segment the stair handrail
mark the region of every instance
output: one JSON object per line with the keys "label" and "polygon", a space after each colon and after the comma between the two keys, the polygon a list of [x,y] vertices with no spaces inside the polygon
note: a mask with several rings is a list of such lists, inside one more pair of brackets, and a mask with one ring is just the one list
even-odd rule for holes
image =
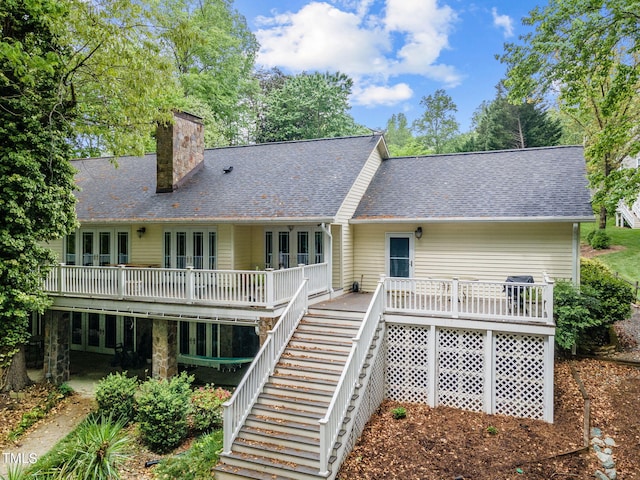
{"label": "stair handrail", "polygon": [[[356,388],[361,383],[360,374],[367,359],[379,323],[384,311],[384,277],[378,284],[357,335],[352,339],[352,347],[325,416],[319,420],[320,428],[320,470],[319,475],[328,476],[329,461],[336,441],[343,427],[343,421],[346,415]],[[375,359],[370,359],[372,365]]]}
{"label": "stair handrail", "polygon": [[230,400],[223,404],[223,454],[230,454],[232,445],[240,430],[268,379],[274,372],[276,364],[286,347],[298,324],[308,309],[308,279],[304,278],[300,286],[288,304],[280,318],[272,330],[268,331],[266,340],[238,386]]}

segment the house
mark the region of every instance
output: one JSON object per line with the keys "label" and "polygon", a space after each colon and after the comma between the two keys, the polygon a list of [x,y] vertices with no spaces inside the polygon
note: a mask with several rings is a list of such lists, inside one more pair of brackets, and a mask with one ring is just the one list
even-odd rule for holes
{"label": "house", "polygon": [[[621,200],[618,205],[615,214],[616,222],[616,226],[621,227],[640,228],[640,193],[632,205],[630,205]],[[633,157],[628,157],[624,159],[622,168],[632,168],[636,169],[640,168],[640,155]]]}
{"label": "house", "polygon": [[[179,113],[174,125],[159,130],[157,155],[77,160],[79,230],[53,246],[62,262],[53,268],[45,285],[54,303],[44,318],[46,374],[58,383],[69,376],[69,348],[111,353],[117,344],[150,357],[155,377],[175,375],[179,363],[219,367],[253,361],[241,385],[225,409],[225,448],[218,478],[258,478],[258,471],[295,478],[334,478],[340,462],[383,397],[497,413],[553,420],[553,280],[579,280],[579,223],[593,221],[582,147],[558,147],[417,157],[390,158],[381,135],[277,143],[203,150],[202,125],[196,117]],[[345,307],[353,296],[368,302],[362,311]]]}

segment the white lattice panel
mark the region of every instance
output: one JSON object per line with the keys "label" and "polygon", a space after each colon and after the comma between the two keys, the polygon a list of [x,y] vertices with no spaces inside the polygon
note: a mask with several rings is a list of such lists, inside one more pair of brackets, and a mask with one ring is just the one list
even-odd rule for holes
{"label": "white lattice panel", "polygon": [[429,341],[431,332],[429,327],[393,325],[387,325],[387,362],[385,380],[386,397],[399,401],[422,403],[427,403],[431,380],[429,376]]}
{"label": "white lattice panel", "polygon": [[482,411],[484,406],[484,388],[485,370],[484,345],[485,337],[484,332],[453,329],[441,329],[438,333],[438,391],[437,400],[438,404],[474,411]]}
{"label": "white lattice panel", "polygon": [[544,402],[545,344],[544,337],[510,334],[496,334],[494,343],[495,361],[495,377],[494,395],[495,413],[513,416],[540,419],[544,418]]}

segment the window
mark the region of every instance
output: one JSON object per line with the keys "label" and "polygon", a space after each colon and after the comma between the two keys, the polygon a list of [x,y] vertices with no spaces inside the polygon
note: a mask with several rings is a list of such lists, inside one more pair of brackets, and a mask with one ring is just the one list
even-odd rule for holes
{"label": "window", "polygon": [[315,234],[315,243],[314,241],[315,256],[314,263],[318,264],[324,262],[324,232],[318,230]]}
{"label": "window", "polygon": [[129,237],[128,232],[117,232],[117,264],[125,264],[129,263]]}
{"label": "window", "polygon": [[273,233],[269,231],[265,233],[265,268],[274,268],[273,265]]}
{"label": "window", "polygon": [[289,247],[289,232],[279,232],[278,261],[279,261],[278,268],[289,268],[289,256],[290,252]]}
{"label": "window", "polygon": [[299,231],[297,235],[297,252],[298,250],[297,261],[298,265],[303,264],[307,265],[310,263],[309,254],[309,231]]}
{"label": "window", "polygon": [[65,263],[68,265],[76,265],[76,237],[75,233],[65,236]]}

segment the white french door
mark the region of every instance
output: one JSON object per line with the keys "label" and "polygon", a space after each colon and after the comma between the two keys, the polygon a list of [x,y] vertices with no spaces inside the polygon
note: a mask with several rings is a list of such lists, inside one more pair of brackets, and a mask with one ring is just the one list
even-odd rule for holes
{"label": "white french door", "polygon": [[219,324],[214,324],[199,322],[191,322],[179,321],[178,335],[179,355],[193,355],[209,357],[220,357],[218,337],[219,339]]}
{"label": "white french door", "polygon": [[207,229],[193,229],[178,229],[166,230],[164,234],[164,268],[181,268],[192,267],[198,269],[210,269],[212,270],[216,268],[216,233]]}
{"label": "white french door", "polygon": [[301,264],[307,265],[321,263],[325,262],[324,255],[324,231],[315,228],[295,227],[276,229],[265,231],[265,264],[266,268],[286,268],[295,267]]}
{"label": "white french door", "polygon": [[64,257],[67,265],[98,266],[121,264],[129,263],[129,232],[125,230],[108,229],[98,228],[96,229],[82,229],[66,237]]}
{"label": "white french door", "polygon": [[116,315],[90,312],[71,312],[71,349],[100,353],[114,353],[116,346],[121,344],[131,350],[135,350],[136,341],[135,336],[135,319],[130,317],[124,317]]}

